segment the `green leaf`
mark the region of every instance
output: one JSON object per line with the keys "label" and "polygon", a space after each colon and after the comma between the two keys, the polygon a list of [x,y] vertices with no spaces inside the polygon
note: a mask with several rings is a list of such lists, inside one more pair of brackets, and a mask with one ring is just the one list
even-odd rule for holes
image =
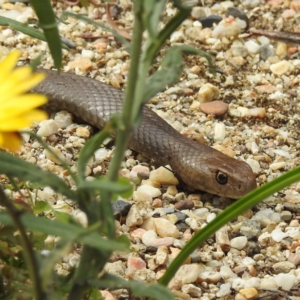
{"label": "green leaf", "polygon": [[46,211],[52,210],[52,208],[47,202],[43,201],[36,201],[34,206],[33,209],[34,214],[38,214],[42,213]]}
{"label": "green leaf", "polygon": [[40,27],[42,28],[52,56],[54,63],[56,69],[60,70],[62,63],[62,45],[57,25],[55,14],[54,14],[50,0],[29,0],[34,9],[38,18],[40,23]]}
{"label": "green leaf", "polygon": [[[17,31],[21,32],[34,38],[36,38],[43,41],[46,41],[46,38],[44,34],[39,30],[31,27],[26,24],[16,21],[12,19],[1,16],[0,17],[0,26],[9,26],[13,29]],[[65,49],[69,49],[67,46],[63,45],[64,50]]]}
{"label": "green leaf", "polygon": [[205,57],[208,61],[211,68],[213,68],[210,56],[204,51],[195,48],[191,46],[183,45],[181,46],[174,46],[169,49],[166,54],[161,63],[161,69],[155,72],[147,81],[146,88],[143,99],[144,103],[148,101],[158,93],[162,91],[167,85],[171,85],[177,81],[181,73],[183,66],[184,62],[182,56],[184,54],[192,54],[194,55],[199,54]]}
{"label": "green leaf", "polygon": [[100,289],[113,289],[126,288],[131,290],[136,296],[141,297],[148,297],[152,299],[156,299],[161,300],[161,299],[168,300],[175,300],[175,299],[171,292],[166,288],[159,284],[148,284],[144,282],[140,281],[130,280],[129,281],[119,277],[110,274],[106,274],[99,279],[91,280],[87,281],[91,285]]}
{"label": "green leaf", "polygon": [[0,152],[0,173],[4,174],[11,177],[16,177],[24,181],[38,182],[41,187],[45,187],[47,186],[52,187],[52,189],[64,195],[70,199],[77,201],[77,194],[70,189],[63,180],[52,173],[45,170],[43,170],[39,167],[23,160],[10,154],[4,152]]}
{"label": "green leaf", "polygon": [[[123,241],[119,242],[114,241],[103,238],[101,235],[95,232],[91,232],[90,228],[83,228],[79,225],[67,223],[56,220],[50,220],[44,217],[36,217],[30,214],[25,213],[21,216],[21,220],[28,230],[33,230],[45,233],[51,235],[57,236],[85,244],[92,247],[105,251],[127,251],[128,247],[124,243]],[[5,212],[0,212],[0,223],[12,226],[14,224],[10,216]]]}
{"label": "green leaf", "polygon": [[145,28],[148,30],[149,36],[150,39],[154,39],[157,37],[158,33],[158,27],[160,23],[161,16],[166,4],[166,0],[158,0],[154,1],[144,1],[143,4],[143,20]]}
{"label": "green leaf", "polygon": [[103,192],[104,191],[112,192],[122,196],[123,195],[127,197],[131,196],[131,195],[133,191],[133,187],[128,178],[121,178],[116,182],[112,182],[105,179],[105,177],[100,177],[102,178],[97,178],[91,181],[85,181],[80,184],[79,183],[78,190],[81,191],[90,190]]}

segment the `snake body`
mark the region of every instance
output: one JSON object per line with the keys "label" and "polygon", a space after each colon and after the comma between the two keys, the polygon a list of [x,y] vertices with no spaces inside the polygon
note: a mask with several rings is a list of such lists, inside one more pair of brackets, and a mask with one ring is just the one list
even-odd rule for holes
{"label": "snake body", "polygon": [[[189,139],[183,136],[150,109],[144,106],[143,111],[143,119],[141,125],[135,129],[132,135],[129,147],[134,150],[153,160],[155,165],[170,165],[176,176],[192,188],[235,199],[239,198],[252,190],[256,188],[255,174],[247,163],[231,158],[208,146]],[[46,73],[47,78],[35,88],[32,92],[45,94],[49,98],[48,109],[53,111],[66,110],[90,124],[101,129],[113,114],[120,113],[122,108],[123,92],[111,86],[89,78],[68,73],[59,73],[49,70],[38,70]]]}

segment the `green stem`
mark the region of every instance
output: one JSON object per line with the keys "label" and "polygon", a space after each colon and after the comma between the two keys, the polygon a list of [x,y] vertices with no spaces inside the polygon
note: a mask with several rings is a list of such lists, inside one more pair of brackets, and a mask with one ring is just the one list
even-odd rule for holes
{"label": "green stem", "polygon": [[[106,179],[113,182],[117,181],[121,163],[124,157],[125,150],[127,149],[131,134],[134,127],[134,120],[132,108],[135,98],[138,76],[138,69],[141,52],[143,29],[141,17],[142,6],[143,0],[137,0],[134,5],[135,21],[133,33],[133,40],[131,48],[131,61],[122,113],[116,135],[115,152],[110,165]],[[99,259],[99,251],[89,247],[85,246],[82,253],[80,264],[76,272],[75,282],[71,289],[68,299],[76,300],[80,300],[88,287],[87,280],[97,276],[98,272],[102,270],[105,264],[111,255],[111,251],[102,252]],[[105,226],[106,232],[108,239],[115,239],[115,223],[111,203],[113,192],[101,192],[101,208],[102,220],[106,223]],[[91,216],[87,216],[90,222],[97,221]],[[92,259],[96,260],[93,262],[89,261]]]}
{"label": "green stem", "polygon": [[[126,91],[125,92],[125,96],[121,118],[121,122],[117,130],[115,146],[115,152],[108,171],[107,178],[108,181],[117,181],[121,163],[124,157],[125,150],[127,149],[131,134],[134,127],[133,116],[133,112],[132,108],[134,104],[135,96],[137,88],[138,69],[141,51],[143,30],[143,26],[141,18],[142,0],[137,0],[134,5],[135,22],[133,32],[133,40],[131,48],[131,59]],[[102,200],[106,211],[104,212],[106,216],[112,216],[112,211],[110,203],[112,195],[111,191],[102,194]],[[111,221],[107,229],[109,238],[114,237],[115,233],[115,227],[114,222]]]}
{"label": "green stem", "polygon": [[6,196],[1,185],[0,188],[0,202],[7,210],[20,234],[20,239],[23,250],[23,254],[29,274],[31,280],[33,285],[33,298],[37,300],[45,300],[47,297],[42,288],[41,281],[39,274],[39,267],[34,253],[33,248],[29,240],[24,226],[21,221],[22,211],[17,209]]}

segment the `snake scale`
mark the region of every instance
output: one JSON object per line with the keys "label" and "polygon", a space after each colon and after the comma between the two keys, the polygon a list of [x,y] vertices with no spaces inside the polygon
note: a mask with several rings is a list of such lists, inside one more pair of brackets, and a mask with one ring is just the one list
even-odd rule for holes
{"label": "snake scale", "polygon": [[[158,166],[170,165],[175,175],[189,187],[221,196],[237,199],[256,188],[256,182],[254,174],[248,163],[231,158],[208,146],[189,139],[183,136],[150,109],[144,106],[143,111],[143,119],[141,125],[133,131],[129,147],[150,159]],[[119,113],[122,108],[123,92],[111,86],[89,78],[68,73],[58,73],[53,70],[38,70],[47,74],[47,78],[31,91],[44,94],[50,99],[46,108],[53,111],[66,110],[89,124],[101,129],[113,114]]]}

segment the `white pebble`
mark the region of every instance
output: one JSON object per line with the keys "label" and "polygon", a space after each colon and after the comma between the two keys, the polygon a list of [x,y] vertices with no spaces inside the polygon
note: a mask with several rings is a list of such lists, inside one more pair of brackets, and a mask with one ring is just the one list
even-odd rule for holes
{"label": "white pebble", "polygon": [[258,173],[262,170],[261,169],[259,162],[257,160],[250,158],[249,157],[246,161],[249,166],[250,166],[254,173]]}
{"label": "white pebble", "polygon": [[228,22],[225,20],[221,21],[214,29],[212,33],[212,37],[220,39],[225,37],[228,38],[239,35],[242,31],[247,26],[245,21],[238,19]]}
{"label": "white pebble", "polygon": [[282,288],[282,289],[286,291],[290,291],[291,289],[295,284],[297,280],[295,276],[292,274],[288,274],[280,273],[274,277],[274,279],[278,286]]}
{"label": "white pebble", "polygon": [[207,215],[209,216],[206,217],[206,220],[208,223],[212,221],[216,218],[216,214],[215,213],[211,213]]}
{"label": "white pebble", "polygon": [[265,290],[274,290],[278,289],[278,285],[274,279],[275,278],[269,277],[271,278],[262,278],[261,280],[260,289]]}
{"label": "white pebble", "polygon": [[161,237],[171,237],[178,238],[180,233],[179,232],[176,226],[169,221],[169,220],[162,218],[155,218],[153,219],[157,234]]}
{"label": "white pebble", "polygon": [[183,32],[179,31],[174,31],[176,32],[173,32],[170,38],[170,40],[172,43],[177,42],[181,42],[185,39],[184,38]]}
{"label": "white pebble", "polygon": [[254,277],[250,278],[251,279],[245,281],[244,289],[245,288],[252,288],[250,287],[259,288],[261,283],[261,282],[260,278],[256,277]]}
{"label": "white pebble", "polygon": [[277,242],[281,242],[284,238],[288,236],[287,234],[283,232],[279,229],[276,229],[272,231],[271,234],[272,239]]}
{"label": "white pebble", "polygon": [[225,139],[226,131],[224,123],[216,123],[214,133],[214,139],[217,141],[223,141]]}
{"label": "white pebble", "polygon": [[257,53],[259,49],[260,46],[255,42],[253,40],[249,40],[244,43],[246,44],[244,44],[248,51],[248,52],[253,53]]}
{"label": "white pebble", "polygon": [[65,111],[61,111],[56,113],[54,119],[57,124],[59,128],[65,128],[73,124],[72,117],[72,116],[69,112]]}
{"label": "white pebble", "polygon": [[293,64],[288,61],[284,60],[277,63],[270,65],[270,69],[273,74],[281,76],[282,75],[290,73],[294,68]]}
{"label": "white pebble", "polygon": [[231,294],[231,284],[229,283],[223,283],[225,284],[221,284],[220,287],[219,291],[216,294],[217,297],[224,297]]}
{"label": "white pebble", "polygon": [[137,190],[138,192],[142,192],[146,194],[147,194],[153,198],[159,197],[162,193],[161,193],[160,189],[154,187],[146,184],[139,186]]}
{"label": "white pebble", "polygon": [[237,274],[233,272],[229,266],[221,266],[220,271],[220,273],[223,279],[226,280],[232,278],[236,278],[237,276]]}
{"label": "white pebble", "polygon": [[145,232],[142,237],[142,241],[144,245],[148,246],[152,245],[153,241],[157,239],[158,236],[157,236],[156,232],[152,230],[149,230]]}
{"label": "white pebble", "polygon": [[95,158],[96,161],[101,162],[108,158],[109,154],[108,150],[104,148],[99,148],[101,149],[96,150],[94,154]]}
{"label": "white pebble", "polygon": [[236,249],[241,250],[246,246],[248,241],[246,237],[244,236],[240,236],[235,238],[234,238],[230,241],[230,245],[231,247]]}
{"label": "white pebble", "polygon": [[86,58],[93,59],[95,55],[94,51],[90,50],[82,50],[81,54],[82,56],[82,58]]}
{"label": "white pebble", "polygon": [[277,162],[270,164],[270,169],[274,171],[282,169],[284,169],[286,165],[286,162]]}
{"label": "white pebble", "polygon": [[159,167],[159,168],[150,172],[150,176],[149,179],[153,182],[160,184],[173,185],[178,185],[179,183],[178,179],[177,179],[171,171],[164,167]]}
{"label": "white pebble", "polygon": [[46,137],[50,135],[54,134],[58,132],[59,127],[56,121],[52,120],[54,119],[48,119],[50,120],[45,120],[39,123],[40,127],[37,132],[37,135],[44,137]]}

